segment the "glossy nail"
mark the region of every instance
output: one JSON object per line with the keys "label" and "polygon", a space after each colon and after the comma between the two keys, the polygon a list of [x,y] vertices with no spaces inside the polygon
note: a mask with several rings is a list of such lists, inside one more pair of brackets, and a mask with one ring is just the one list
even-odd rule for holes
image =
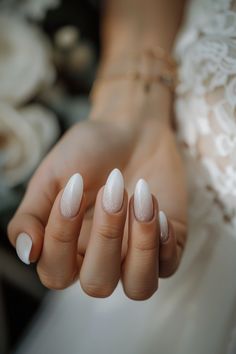
{"label": "glossy nail", "polygon": [[167,241],[168,237],[168,223],[167,218],[164,212],[163,211],[159,211],[159,216],[160,230],[161,238],[161,242],[163,242],[163,243]]}
{"label": "glossy nail", "polygon": [[121,208],[123,203],[124,193],[124,180],[122,174],[119,169],[115,168],[117,169],[112,170],[108,178],[104,187],[103,196],[102,201],[104,209],[109,213],[114,213],[118,212]]}
{"label": "glossy nail", "polygon": [[80,206],[83,194],[83,181],[82,177],[79,173],[75,173],[77,174],[72,175],[69,180],[63,192],[60,203],[61,214],[65,217],[68,218],[73,218],[78,213]]}
{"label": "glossy nail", "polygon": [[134,212],[137,219],[142,222],[146,222],[151,220],[153,216],[153,202],[151,193],[149,187],[148,183],[143,179],[140,179],[137,183],[135,187],[134,198]]}
{"label": "glossy nail", "polygon": [[16,242],[16,252],[21,261],[28,265],[30,264],[30,258],[29,260],[31,250],[32,248],[32,241],[31,237],[27,234],[26,233],[22,233],[18,235]]}

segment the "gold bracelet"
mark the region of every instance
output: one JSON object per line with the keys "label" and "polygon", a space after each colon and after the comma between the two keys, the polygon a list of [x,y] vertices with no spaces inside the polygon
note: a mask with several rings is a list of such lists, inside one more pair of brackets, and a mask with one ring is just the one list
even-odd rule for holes
{"label": "gold bracelet", "polygon": [[105,73],[100,72],[97,76],[96,81],[109,81],[126,79],[131,80],[136,80],[140,81],[144,83],[144,90],[148,92],[153,83],[159,82],[163,84],[172,90],[176,89],[177,79],[177,65],[174,59],[166,53],[164,49],[160,47],[153,48],[148,48],[144,50],[135,56],[134,57],[133,63],[131,63],[131,70],[127,70],[120,73],[118,72],[114,73],[114,71],[109,73],[106,69]]}

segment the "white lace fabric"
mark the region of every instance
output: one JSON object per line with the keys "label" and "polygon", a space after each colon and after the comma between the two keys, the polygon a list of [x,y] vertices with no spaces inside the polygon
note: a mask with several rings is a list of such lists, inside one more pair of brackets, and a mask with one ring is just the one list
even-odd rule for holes
{"label": "white lace fabric", "polygon": [[[177,90],[176,110],[179,127],[178,134],[180,143],[183,147],[191,169],[191,161],[198,165],[198,174],[194,166],[194,178],[190,179],[190,188],[203,190],[205,196],[204,200],[208,205],[208,210],[204,218],[205,223],[217,222],[224,223],[230,234],[236,236],[236,11],[235,1],[225,0],[195,0],[190,4],[187,22],[181,33],[176,46],[176,57],[180,64],[179,69],[180,83]],[[194,217],[198,217],[194,208]]]}
{"label": "white lace fabric", "polygon": [[[189,242],[193,244],[191,253],[192,261],[195,253],[202,254],[206,243],[210,241],[210,249],[214,248],[214,243],[223,238],[236,240],[236,0],[192,0],[189,6],[185,24],[176,43],[175,54],[176,58],[179,63],[179,84],[177,89],[176,110],[178,129],[178,138],[186,163],[189,184],[190,198],[189,218],[192,237],[196,239]],[[236,320],[233,314],[226,320],[219,333],[223,336],[223,328],[225,328],[226,336],[224,348],[222,352],[231,354],[236,353],[236,326]],[[235,308],[236,299],[233,294],[230,301],[221,313],[222,317],[231,308]],[[234,273],[233,266],[226,273],[228,277],[228,283],[236,283],[231,279]],[[224,265],[216,262],[214,266],[216,274]],[[209,287],[213,287],[214,281],[209,278]],[[231,285],[232,295],[235,290],[235,286]],[[221,289],[222,299],[224,298],[224,289]],[[201,247],[199,240],[202,236],[203,241]],[[208,253],[208,266],[211,261]],[[205,256],[200,256],[201,263]]]}

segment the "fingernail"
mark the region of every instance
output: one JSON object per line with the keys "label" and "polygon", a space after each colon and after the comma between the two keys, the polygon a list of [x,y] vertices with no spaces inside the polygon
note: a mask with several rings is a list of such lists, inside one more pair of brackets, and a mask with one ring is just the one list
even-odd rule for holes
{"label": "fingernail", "polygon": [[159,211],[159,218],[160,228],[161,238],[161,242],[163,242],[163,243],[167,241],[168,237],[168,223],[167,218],[164,212],[163,211]]}
{"label": "fingernail", "polygon": [[63,192],[61,199],[60,205],[61,213],[64,217],[69,218],[73,218],[78,213],[80,206],[83,194],[83,181],[82,177],[79,173],[75,173],[77,174],[72,175],[69,180]]}
{"label": "fingernail", "polygon": [[31,237],[27,234],[26,233],[22,233],[18,235],[16,242],[16,252],[21,261],[28,265],[30,264],[30,259],[29,261],[30,254],[32,247],[32,241]]}
{"label": "fingernail", "polygon": [[144,222],[149,221],[152,219],[153,215],[153,202],[151,193],[149,187],[148,183],[143,179],[139,179],[135,187],[134,198],[134,211],[136,218],[140,221]]}
{"label": "fingernail", "polygon": [[118,212],[121,208],[123,203],[124,193],[124,180],[122,174],[119,169],[115,168],[117,169],[112,170],[108,178],[104,187],[103,196],[102,200],[104,209],[109,213],[114,213]]}

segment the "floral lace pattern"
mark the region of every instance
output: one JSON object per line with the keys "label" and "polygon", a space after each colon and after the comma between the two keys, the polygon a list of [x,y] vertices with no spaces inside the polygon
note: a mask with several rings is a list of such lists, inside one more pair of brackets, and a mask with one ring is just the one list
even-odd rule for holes
{"label": "floral lace pattern", "polygon": [[[236,234],[236,103],[236,1],[228,0],[193,0],[189,7],[187,21],[179,36],[175,50],[176,57],[179,62],[179,84],[177,89],[176,110],[178,129],[178,139],[186,161],[190,195],[190,222],[194,225],[201,225],[202,233],[209,227],[211,231],[207,237],[214,235],[235,238]],[[227,353],[236,353],[236,327],[231,322],[227,343],[228,348]]]}
{"label": "floral lace pattern", "polygon": [[[198,198],[196,191],[201,190],[204,194],[204,202],[208,212],[204,214],[203,222],[207,224],[212,223],[217,227],[222,221],[231,236],[236,236],[236,117],[236,9],[235,2],[231,0],[196,0],[190,4],[187,22],[180,35],[175,48],[176,57],[180,64],[179,69],[180,82],[177,89],[176,110],[178,127],[178,137],[184,153],[190,164],[197,163],[198,169],[204,171],[204,178],[201,173],[197,173],[195,165],[195,178],[189,178],[192,199]],[[199,218],[200,214],[196,213],[195,202],[193,201],[190,206],[191,217]]]}

